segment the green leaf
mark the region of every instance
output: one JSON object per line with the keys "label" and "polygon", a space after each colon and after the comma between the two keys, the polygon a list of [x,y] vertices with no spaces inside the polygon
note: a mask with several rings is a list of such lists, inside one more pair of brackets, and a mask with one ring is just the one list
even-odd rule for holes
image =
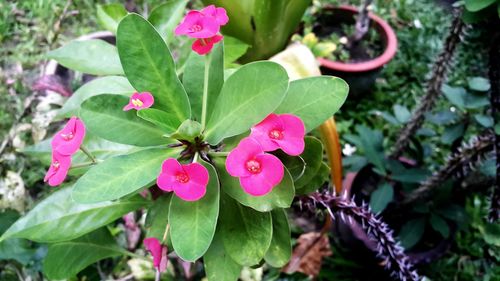
{"label": "green leaf", "polygon": [[179,127],[176,132],[175,132],[169,137],[174,138],[180,140],[185,140],[194,143],[196,138],[201,136],[201,133],[202,127],[200,123],[188,119],[188,120],[184,121]]}
{"label": "green leaf", "polygon": [[490,88],[490,83],[488,79],[481,77],[473,77],[468,80],[468,85],[470,89],[481,92],[485,92],[489,90]]}
{"label": "green leaf", "polygon": [[203,257],[204,265],[208,281],[233,281],[238,280],[238,278],[242,269],[242,266],[235,262],[227,253],[224,248],[221,231],[217,231],[210,246],[210,247]]}
{"label": "green leaf", "polygon": [[393,186],[388,183],[384,183],[378,187],[371,195],[370,200],[370,206],[373,212],[377,214],[382,212],[393,199],[394,193]]}
{"label": "green leaf", "polygon": [[411,114],[407,107],[396,104],[396,105],[393,106],[393,110],[395,117],[398,121],[399,123],[403,124],[409,121],[411,117]]}
{"label": "green leaf", "polygon": [[297,190],[301,189],[305,185],[310,182],[315,175],[316,175],[320,168],[322,162],[323,154],[323,146],[320,140],[314,137],[306,136],[305,139],[305,147],[304,152],[300,155],[306,164],[305,170],[302,176],[294,183]]}
{"label": "green leaf", "polygon": [[468,11],[475,12],[479,11],[491,5],[497,1],[495,0],[465,0],[465,6]]}
{"label": "green leaf", "polygon": [[239,58],[245,54],[247,50],[250,46],[242,41],[236,38],[229,36],[224,36],[224,49],[225,47],[224,56],[224,66],[227,67],[231,65],[233,63]]}
{"label": "green leaf", "polygon": [[448,238],[450,233],[450,230],[448,225],[446,221],[438,215],[432,214],[431,213],[430,222],[430,223],[433,229],[438,232],[444,237],[442,238]]}
{"label": "green leaf", "polygon": [[127,213],[138,209],[146,205],[147,201],[139,196],[112,202],[103,202],[95,204],[77,204],[71,197],[71,188],[65,188],[55,192],[43,200],[29,212],[10,227],[3,235],[0,240],[4,240],[12,237],[25,238],[33,241],[51,243],[70,240],[83,235],[102,226],[106,225]]}
{"label": "green leaf", "polygon": [[481,125],[484,127],[488,128],[493,127],[494,123],[494,121],[492,117],[487,115],[480,114],[476,114],[475,116],[474,114],[474,119]]}
{"label": "green leaf", "polygon": [[168,221],[168,217],[171,200],[172,196],[171,192],[161,196],[155,200],[152,206],[148,209],[145,224],[147,231],[147,237],[154,237],[161,241],[163,240],[164,235]]}
{"label": "green leaf", "polygon": [[184,260],[193,262],[205,254],[209,247],[214,236],[219,214],[220,187],[216,172],[214,167],[207,163],[201,163],[209,170],[209,181],[206,194],[199,200],[192,202],[186,201],[174,195],[170,203],[169,218],[170,230],[171,238],[174,249],[178,256]]}
{"label": "green leaf", "polygon": [[304,160],[299,156],[292,156],[288,155],[282,151],[280,150],[279,150],[274,152],[274,155],[278,157],[290,174],[294,182],[303,176],[305,169],[306,164]]}
{"label": "green leaf", "polygon": [[148,21],[155,27],[158,32],[165,40],[168,43],[172,41],[174,34],[174,29],[182,19],[185,9],[188,0],[169,0],[153,9],[148,17]]}
{"label": "green leaf", "polygon": [[122,18],[129,14],[122,4],[114,3],[112,4],[97,5],[97,19],[100,25],[111,32],[116,33],[118,25]]}
{"label": "green leaf", "polygon": [[43,264],[43,270],[48,278],[59,280],[72,277],[88,266],[102,259],[122,255],[126,251],[120,248],[106,228],[101,228],[80,238],[70,241],[50,245]]}
{"label": "green leaf", "polygon": [[419,218],[415,219],[409,221],[403,225],[400,231],[399,235],[399,239],[402,245],[405,249],[409,249],[418,243],[423,235],[425,227],[425,218]]}
{"label": "green leaf", "polygon": [[465,131],[465,127],[463,123],[458,123],[450,126],[445,127],[444,131],[441,137],[441,141],[446,144],[450,144],[463,135]]}
{"label": "green leaf", "polygon": [[320,76],[301,79],[290,82],[290,86],[286,96],[282,103],[275,111],[277,113],[290,113],[296,115],[301,118],[305,125],[307,133],[317,127],[339,110],[339,109],[346,100],[349,88],[346,82],[340,78],[329,76]]}
{"label": "green leaf", "polygon": [[211,115],[224,82],[224,68],[223,64],[224,44],[217,44],[208,56],[201,56],[194,52],[191,52],[185,66],[183,77],[183,83],[189,98],[192,109],[192,116],[197,120],[201,121],[202,107],[202,102],[204,82],[205,66],[206,60],[209,60],[208,92],[207,101],[207,119]]}
{"label": "green leaf", "polygon": [[241,186],[238,178],[230,176],[227,172],[225,166],[225,158],[216,158],[214,159],[221,183],[222,190],[231,197],[241,204],[252,208],[260,212],[267,212],[277,208],[288,208],[292,203],[295,193],[293,181],[289,172],[285,168],[285,174],[280,184],[274,187],[271,192],[263,196],[253,196],[246,193]]}
{"label": "green leaf", "polygon": [[174,61],[169,49],[161,37],[152,25],[142,17],[136,14],[129,14],[119,23],[117,34],[117,43],[118,51],[123,68],[129,81],[138,92],[150,92],[155,98],[154,108],[168,112],[177,120],[177,127],[183,120],[190,118],[190,107],[187,95],[180,81],[177,76]]}
{"label": "green leaf", "polygon": [[319,188],[326,182],[328,181],[330,173],[330,169],[328,165],[321,161],[319,169],[312,179],[307,183],[299,189],[296,192],[297,195],[307,194],[315,191]]}
{"label": "green leaf", "polygon": [[27,265],[33,258],[36,254],[36,249],[32,248],[31,244],[28,240],[22,239],[13,238],[0,242],[0,260],[15,260],[19,262],[24,265]]}
{"label": "green leaf", "polygon": [[149,123],[138,118],[134,110],[126,111],[122,109],[130,100],[126,97],[118,95],[108,95],[107,94],[92,97],[88,99],[82,104],[82,108],[80,112],[80,116],[90,132],[102,138],[115,142],[132,145],[141,146],[154,146],[169,143],[168,139],[162,136],[166,133],[153,126]]}
{"label": "green leaf", "polygon": [[272,223],[271,214],[268,212],[265,213],[256,211],[250,208],[243,206],[227,196],[221,196],[223,211],[220,215],[220,226],[221,234],[225,250],[230,257],[240,265],[250,266],[258,264],[264,257],[270,245],[272,237]]}
{"label": "green leaf", "polygon": [[466,100],[467,93],[465,89],[461,87],[452,87],[448,85],[444,84],[442,87],[442,92],[451,103],[461,109],[465,108]]}
{"label": "green leaf", "polygon": [[361,146],[359,148],[361,149],[368,160],[371,163],[381,172],[385,173],[385,164],[384,155],[382,143],[383,141],[383,136],[381,132],[377,130],[373,130],[368,128],[363,125],[360,125],[356,127],[357,134],[358,133]]}
{"label": "green leaf", "polygon": [[137,111],[137,115],[141,118],[154,124],[166,132],[164,133],[166,134],[174,133],[177,128],[178,123],[176,118],[170,114],[164,111],[153,108],[148,108]]}
{"label": "green leaf", "polygon": [[48,53],[47,58],[56,60],[60,64],[70,69],[94,75],[111,75],[122,74],[124,73],[118,55],[116,47],[102,40],[96,39],[89,39],[91,40],[77,41],[72,41],[65,45]]}
{"label": "green leaf", "polygon": [[265,256],[265,261],[270,265],[274,267],[280,268],[287,264],[290,259],[292,251],[291,240],[290,228],[285,210],[283,209],[276,209],[271,212],[272,217],[273,229],[273,235],[272,239],[271,244]]}
{"label": "green leaf", "polygon": [[63,106],[58,112],[58,116],[63,117],[70,117],[77,114],[83,101],[91,97],[102,94],[113,94],[126,96],[130,96],[135,90],[130,84],[126,78],[121,76],[107,76],[97,78],[83,85],[65,102]]}
{"label": "green leaf", "polygon": [[288,85],[288,77],[286,72],[283,67],[275,63],[267,61],[248,63],[240,68],[226,80],[207,124],[205,133],[206,141],[213,145],[217,144],[225,138],[243,133],[262,120],[275,109],[281,102],[286,93]]}
{"label": "green leaf", "polygon": [[166,159],[170,157],[176,158],[179,150],[151,148],[126,155],[122,155],[110,158],[99,164],[93,167],[76,182],[73,191],[73,199],[78,202],[83,203],[89,203],[100,202],[108,200],[114,200],[135,192],[144,187],[149,186],[155,181],[161,169],[161,163]]}

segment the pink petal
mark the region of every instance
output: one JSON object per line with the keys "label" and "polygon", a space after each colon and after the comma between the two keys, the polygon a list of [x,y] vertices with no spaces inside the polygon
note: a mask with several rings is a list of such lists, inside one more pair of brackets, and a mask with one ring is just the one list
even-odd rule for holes
{"label": "pink petal", "polygon": [[157,184],[159,188],[163,190],[168,192],[173,191],[173,187],[175,183],[175,176],[164,173],[160,173],[160,174],[157,178]]}
{"label": "pink petal", "polygon": [[161,273],[162,264],[164,257],[163,253],[165,252],[165,261],[166,259],[166,246],[164,251],[163,248],[160,242],[157,238],[151,237],[150,238],[146,238],[143,242],[146,249],[150,252],[153,257],[153,263],[154,267],[159,269]]}
{"label": "pink petal", "polygon": [[207,185],[209,181],[209,173],[207,169],[202,165],[198,163],[190,163],[192,164],[184,165],[183,167],[184,171],[188,174],[190,181],[194,182],[199,185]]}
{"label": "pink petal", "polygon": [[143,102],[143,106],[140,108],[142,109],[151,107],[154,103],[154,97],[148,92],[144,92],[140,94],[139,95],[139,99]]}
{"label": "pink petal", "polygon": [[228,23],[229,19],[228,17],[225,9],[221,7],[218,7],[216,10],[216,20],[218,24],[222,26]]}
{"label": "pink petal", "polygon": [[177,182],[176,179],[176,174],[184,172],[184,171],[181,165],[177,160],[173,158],[168,158],[170,159],[165,160],[162,165],[162,169],[157,179],[157,184],[159,188],[165,191],[172,191]]}
{"label": "pink petal", "polygon": [[[75,117],[71,117],[67,124],[60,132],[56,133],[51,143],[54,150],[63,155],[71,155],[75,153],[80,147],[82,143],[86,133],[85,127],[83,123],[79,118]],[[67,135],[72,133],[73,138],[69,140],[64,139],[61,135]]]}
{"label": "pink petal", "polygon": [[287,154],[293,156],[297,156],[303,153],[305,147],[304,138],[298,138],[286,137],[282,140],[278,140],[276,141],[279,145],[282,150]]}
{"label": "pink petal", "polygon": [[187,35],[190,31],[191,33],[191,27],[199,22],[204,15],[201,12],[197,11],[189,11],[188,13],[180,24],[176,27],[175,32],[174,30],[175,35]]}
{"label": "pink petal", "polygon": [[[53,150],[52,156],[52,160],[51,165],[45,176],[44,181],[47,182],[51,186],[57,186],[61,184],[65,179],[71,165],[71,156],[62,155]],[[59,167],[56,169],[52,163],[59,162]]]}
{"label": "pink petal", "polygon": [[273,151],[279,148],[279,146],[277,142],[269,137],[269,132],[276,129],[281,131],[285,130],[282,122],[278,115],[272,113],[263,120],[255,126],[251,128],[251,134],[250,136],[254,138],[259,142],[262,147],[264,151]]}
{"label": "pink petal", "polygon": [[226,169],[231,176],[237,177],[244,176],[248,176],[252,174],[247,170],[246,165],[246,161],[253,159],[258,155],[263,153],[262,147],[253,139],[248,137],[241,140],[237,147],[231,151],[227,157],[226,162]]}
{"label": "pink petal", "polygon": [[188,183],[183,184],[179,184],[175,186],[174,187],[174,192],[177,196],[186,201],[196,201],[203,197],[205,195],[206,191],[206,185],[199,184],[193,181],[189,181]]}
{"label": "pink petal", "polygon": [[204,55],[208,53],[212,50],[213,46],[213,44],[211,43],[202,44],[201,39],[198,39],[194,41],[192,45],[192,50],[199,54],[200,55]]}
{"label": "pink petal", "polygon": [[215,17],[217,12],[216,9],[215,5],[210,5],[208,6],[207,6],[200,11],[202,13],[205,15],[206,15],[210,16]]}
{"label": "pink petal", "polygon": [[168,255],[168,250],[166,246],[163,246],[162,249],[161,261],[158,269],[160,272],[164,272],[165,271],[167,267],[168,260],[167,253]]}
{"label": "pink petal", "polygon": [[258,174],[253,174],[247,177],[241,177],[240,182],[245,192],[251,195],[256,196],[261,196],[271,192],[274,187],[280,183],[284,175],[284,169],[283,165],[279,159],[273,155],[269,154],[263,154],[258,156],[257,156],[256,160],[260,162],[262,171]]}
{"label": "pink petal", "polygon": [[279,116],[283,123],[284,127],[283,140],[276,140],[276,141],[284,152],[292,156],[296,156],[301,154],[304,150],[305,145],[304,140],[305,132],[305,128],[304,124],[300,118],[294,115],[290,114],[283,114]]}
{"label": "pink petal", "polygon": [[129,104],[128,104],[123,107],[123,111],[128,111],[134,108],[134,106],[130,101]]}
{"label": "pink petal", "polygon": [[166,159],[162,164],[162,172],[165,173],[172,175],[174,175],[181,172],[185,172],[184,171],[181,164],[174,158],[168,158],[170,159]]}
{"label": "pink petal", "polygon": [[222,41],[224,37],[222,35],[218,34],[216,34],[216,35],[212,37],[207,39],[208,40],[213,44],[215,44],[221,41],[221,39]]}

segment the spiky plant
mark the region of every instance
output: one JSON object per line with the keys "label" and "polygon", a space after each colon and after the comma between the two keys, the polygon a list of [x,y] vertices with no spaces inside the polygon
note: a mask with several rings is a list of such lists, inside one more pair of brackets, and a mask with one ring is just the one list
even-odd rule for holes
{"label": "spiky plant", "polygon": [[410,120],[404,126],[398,135],[398,137],[390,156],[391,158],[396,159],[401,156],[408,145],[411,137],[414,135],[421,126],[425,117],[425,113],[429,112],[433,107],[437,99],[441,93],[441,88],[445,80],[449,68],[453,60],[453,57],[458,45],[461,41],[461,36],[465,26],[461,18],[462,10],[460,8],[454,12],[454,17],[447,37],[444,44],[443,49],[437,58],[433,66],[431,76],[428,82],[426,93],[421,99]]}
{"label": "spiky plant", "polygon": [[413,268],[412,264],[397,240],[393,236],[393,232],[387,224],[383,222],[379,216],[371,212],[370,207],[364,202],[360,207],[352,199],[345,195],[339,196],[328,193],[313,193],[308,197],[308,201],[304,204],[311,204],[317,207],[324,207],[330,215],[333,220],[336,216],[341,219],[346,223],[353,223],[353,218],[360,223],[363,229],[367,234],[377,245],[377,257],[381,259],[385,269],[389,271],[391,276],[396,279],[405,281],[408,280],[420,280],[418,273]]}
{"label": "spiky plant", "polygon": [[482,161],[488,153],[492,151],[494,140],[493,136],[490,131],[486,131],[486,132],[478,136],[473,137],[469,142],[464,144],[448,157],[446,163],[437,171],[417,188],[408,195],[402,204],[408,204],[425,197],[433,190],[439,187],[448,179],[453,176],[456,176],[462,178],[477,167]]}

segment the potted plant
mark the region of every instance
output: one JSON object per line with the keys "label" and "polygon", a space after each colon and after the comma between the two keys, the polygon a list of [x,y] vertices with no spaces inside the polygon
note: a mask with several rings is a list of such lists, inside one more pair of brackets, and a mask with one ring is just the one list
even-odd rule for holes
{"label": "potted plant", "polygon": [[312,23],[305,26],[301,40],[313,50],[317,56],[323,73],[339,76],[346,80],[350,86],[350,96],[358,96],[370,90],[384,65],[388,63],[394,56],[397,50],[397,39],[395,33],[388,23],[376,15],[368,11],[370,1],[366,1],[361,9],[351,6],[344,6],[336,7],[328,5],[318,8],[314,14]]}

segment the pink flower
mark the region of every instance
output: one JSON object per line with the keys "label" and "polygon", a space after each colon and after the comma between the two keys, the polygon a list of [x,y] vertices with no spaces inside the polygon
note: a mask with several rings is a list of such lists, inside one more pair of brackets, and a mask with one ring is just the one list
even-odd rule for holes
{"label": "pink flower", "polygon": [[186,35],[192,38],[208,38],[212,37],[218,33],[220,29],[220,26],[215,17],[205,15],[205,14],[199,11],[190,11],[179,25],[176,27],[175,32],[176,35]]}
{"label": "pink flower", "polygon": [[209,38],[203,39],[198,39],[193,42],[192,46],[192,50],[199,54],[200,55],[204,55],[210,52],[213,48],[214,44],[220,42],[223,38],[223,36],[218,34],[214,36]]}
{"label": "pink flower", "polygon": [[62,155],[71,155],[75,153],[80,147],[82,143],[85,136],[86,131],[85,127],[83,123],[79,118],[75,117],[71,117],[70,119],[63,129],[57,133],[56,133],[51,142],[52,149]]}
{"label": "pink flower", "polygon": [[167,264],[168,260],[167,255],[167,247],[162,245],[158,239],[153,237],[149,237],[151,238],[146,238],[143,242],[146,249],[150,252],[153,257],[153,264],[156,269],[161,272],[165,271]]}
{"label": "pink flower", "polygon": [[226,160],[226,168],[230,176],[239,177],[240,183],[246,193],[255,196],[261,196],[270,192],[274,187],[280,183],[284,175],[284,168],[282,163],[276,156],[265,153],[260,144],[253,138],[247,137],[240,142],[237,147],[230,152]]}
{"label": "pink flower", "polygon": [[193,163],[185,165],[181,165],[175,158],[169,158],[163,162],[160,174],[157,179],[157,184],[159,188],[165,191],[173,191],[177,196],[186,201],[194,201],[198,200],[204,196],[206,192],[206,188],[209,180],[209,174],[207,169],[199,163]]}
{"label": "pink flower", "polygon": [[293,156],[300,155],[304,149],[304,142],[305,128],[304,124],[300,118],[291,114],[280,114],[280,115],[272,113],[266,117],[263,121],[251,128],[251,136],[260,143],[264,151],[273,151],[280,148],[286,153]]}
{"label": "pink flower", "polygon": [[71,156],[67,155],[62,155],[56,151],[52,151],[52,161],[50,166],[45,176],[44,182],[48,182],[49,186],[55,186],[59,185],[63,182],[67,175],[69,169],[71,165]]}
{"label": "pink flower", "polygon": [[225,9],[220,7],[215,7],[214,5],[210,5],[201,10],[202,14],[215,18],[215,21],[221,26],[226,25],[229,20]]}
{"label": "pink flower", "polygon": [[148,92],[144,92],[142,93],[134,93],[130,98],[129,102],[123,109],[124,111],[128,111],[132,109],[140,110],[143,109],[148,108],[152,106],[154,102],[154,97]]}

